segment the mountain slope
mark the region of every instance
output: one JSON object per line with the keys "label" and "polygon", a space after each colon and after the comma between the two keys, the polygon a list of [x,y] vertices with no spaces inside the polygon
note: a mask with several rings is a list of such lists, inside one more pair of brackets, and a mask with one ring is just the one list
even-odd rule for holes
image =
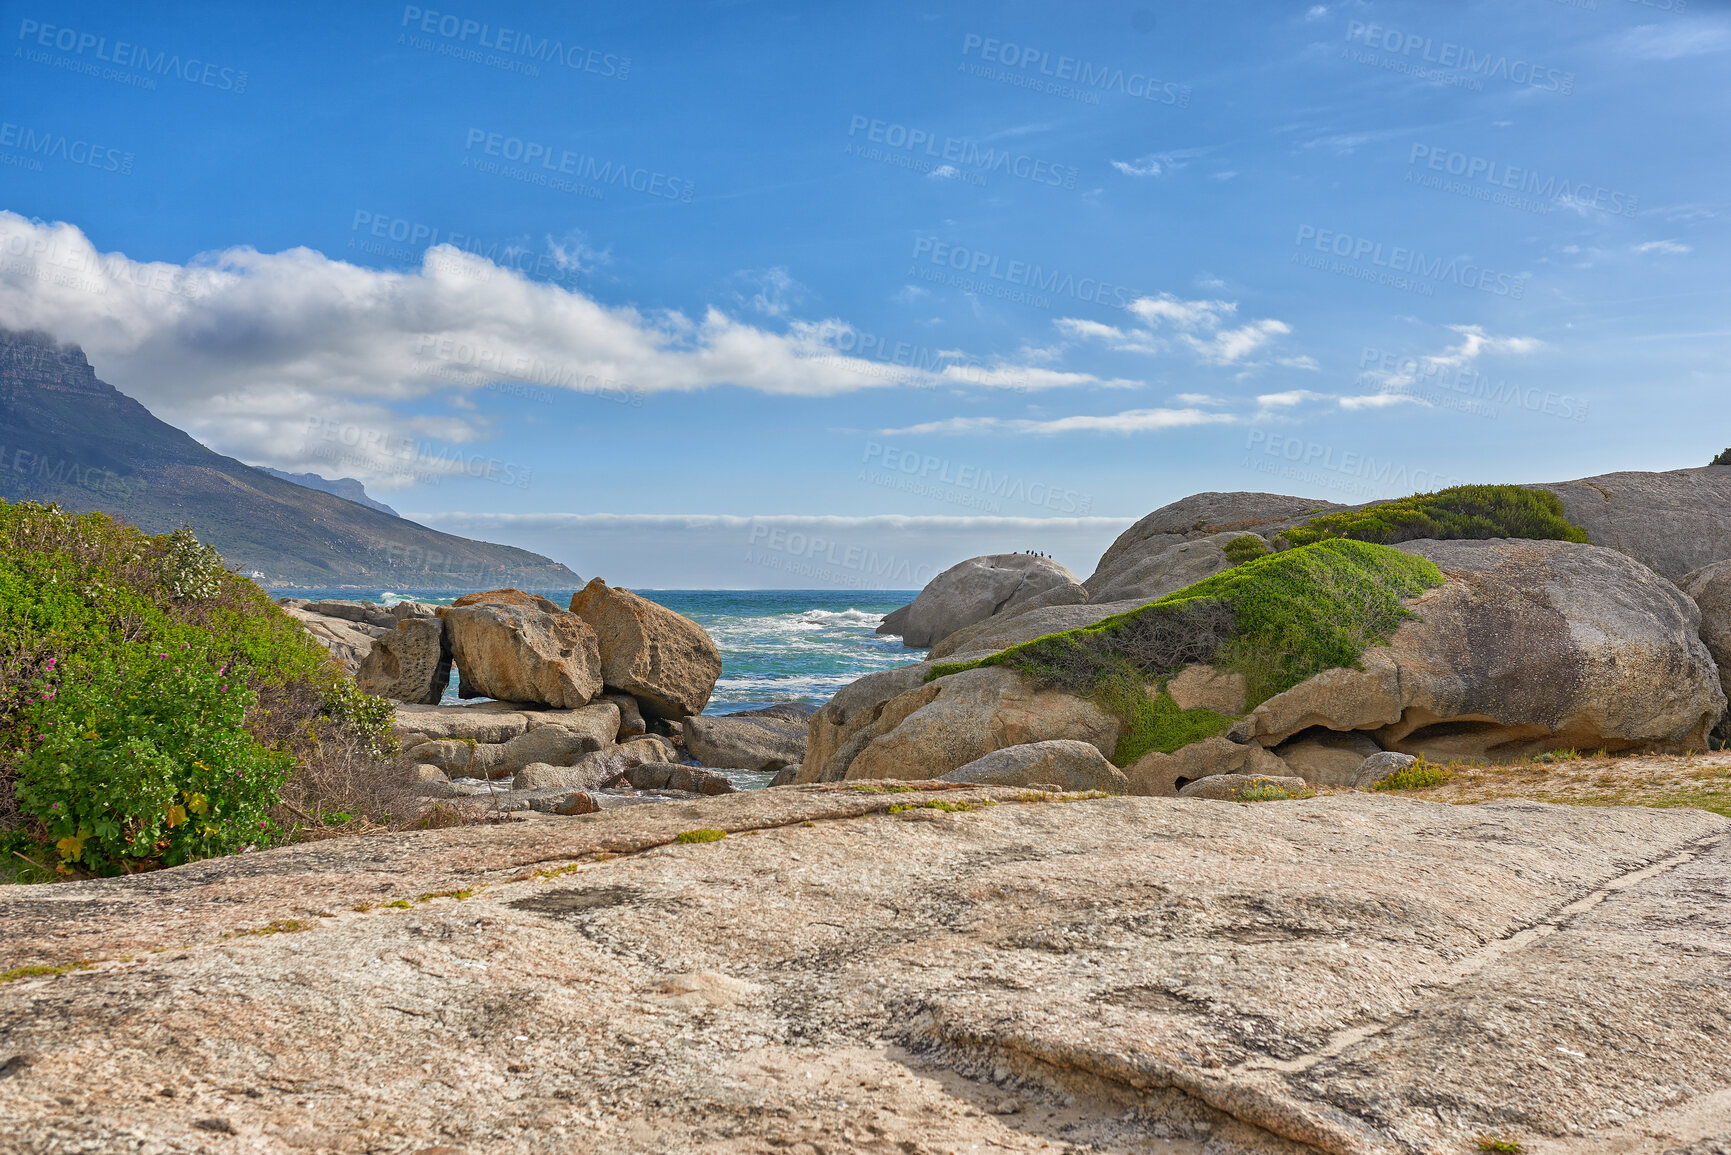
{"label": "mountain slope", "polygon": [[400,516],[393,508],[368,496],[361,482],[353,478],[328,479],[314,473],[295,474],[262,466],[254,466],[270,476],[304,487],[332,494],[393,516]]}
{"label": "mountain slope", "polygon": [[66,510],[109,512],[155,534],[188,525],[239,570],[257,573],[265,584],[473,589],[509,585],[531,588],[578,588],[583,581],[570,569],[530,551],[445,534],[340,497],[290,482],[209,450],[187,434],[157,419],[141,404],[98,379],[80,348],[60,345],[44,334],[0,331],[0,498],[57,502]]}

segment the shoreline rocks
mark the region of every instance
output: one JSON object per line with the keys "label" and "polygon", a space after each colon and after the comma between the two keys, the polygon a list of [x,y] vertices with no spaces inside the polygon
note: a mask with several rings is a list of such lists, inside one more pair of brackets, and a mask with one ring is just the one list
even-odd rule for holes
{"label": "shoreline rocks", "polygon": [[807,748],[808,721],[813,708],[800,705],[780,705],[725,715],[694,715],[683,720],[683,743],[688,752],[704,766],[762,771],[779,771],[789,766],[798,766],[804,759]]}
{"label": "shoreline rocks", "polygon": [[551,613],[536,605],[490,600],[446,608],[442,617],[459,677],[459,697],[485,696],[503,701],[543,703],[557,707],[575,708],[586,705],[602,691],[602,663],[597,635],[581,617],[555,609]]}
{"label": "shoreline rocks", "polygon": [[607,686],[633,696],[645,715],[674,720],[701,713],[721,672],[721,657],[711,637],[696,623],[624,588],[610,587],[598,577],[571,597],[570,612],[583,620],[598,639],[601,678]]}
{"label": "shoreline rocks", "polygon": [[928,648],[963,628],[1001,614],[1012,615],[1037,598],[1044,604],[1087,601],[1087,594],[1073,574],[1054,560],[1031,554],[996,554],[971,558],[945,570],[930,581],[911,604],[887,616],[877,633],[900,635],[909,648]]}

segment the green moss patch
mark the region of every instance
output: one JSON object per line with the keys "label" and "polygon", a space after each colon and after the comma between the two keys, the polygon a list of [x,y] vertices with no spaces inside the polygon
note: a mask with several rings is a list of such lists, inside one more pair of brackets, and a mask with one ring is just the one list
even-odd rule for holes
{"label": "green moss patch", "polygon": [[1126,722],[1114,751],[1113,763],[1126,767],[1150,751],[1171,753],[1192,743],[1225,733],[1236,719],[1207,709],[1180,709],[1162,685],[1154,696],[1115,678],[1096,692],[1096,701]]}
{"label": "green moss patch", "polygon": [[1336,537],[1385,544],[1430,538],[1441,540],[1519,538],[1587,542],[1586,533],[1565,519],[1562,501],[1552,492],[1511,485],[1465,485],[1373,505],[1359,510],[1325,514],[1284,532],[1284,539],[1297,547]]}
{"label": "green moss patch", "polygon": [[674,839],[675,843],[683,844],[706,843],[723,839],[727,837],[726,831],[713,828],[701,828],[680,833]]}
{"label": "green moss patch", "polygon": [[1382,545],[1334,537],[1249,561],[1139,608],[1086,627],[1043,636],[974,662],[934,666],[927,680],[982,666],[1007,665],[1038,683],[1093,698],[1127,725],[1114,759],[1120,766],[1131,752],[1171,748],[1223,731],[1232,720],[1208,711],[1179,711],[1163,691],[1150,700],[1144,687],[1192,663],[1203,662],[1243,674],[1251,707],[1325,669],[1357,666],[1364,649],[1384,642],[1410,613],[1402,602],[1442,583],[1442,574],[1431,561]]}

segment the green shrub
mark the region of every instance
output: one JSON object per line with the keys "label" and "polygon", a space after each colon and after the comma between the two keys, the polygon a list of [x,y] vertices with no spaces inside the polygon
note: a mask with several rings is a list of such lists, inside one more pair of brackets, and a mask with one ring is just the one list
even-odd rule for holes
{"label": "green shrub", "polygon": [[1236,800],[1242,802],[1259,802],[1282,801],[1313,797],[1315,791],[1295,792],[1277,783],[1260,778],[1247,783],[1237,791]]}
{"label": "green shrub", "polygon": [[1107,680],[1093,695],[1099,704],[1125,722],[1113,754],[1113,763],[1126,767],[1150,751],[1170,753],[1190,744],[1226,732],[1235,721],[1233,717],[1205,709],[1181,709],[1161,685],[1152,696],[1140,683],[1121,678]]}
{"label": "green shrub", "polygon": [[1453,778],[1453,773],[1448,769],[1420,757],[1417,761],[1374,784],[1372,790],[1379,791],[1424,789],[1444,784]]}
{"label": "green shrub", "polygon": [[1711,466],[1731,465],[1731,447],[1723,450],[1707,463]]}
{"label": "green shrub", "polygon": [[1270,548],[1264,539],[1254,534],[1246,534],[1229,540],[1221,549],[1230,563],[1236,566],[1271,552]]}
{"label": "green shrub", "polygon": [[361,694],[323,648],[253,583],[222,568],[220,557],[186,531],[152,537],[100,514],[70,515],[54,506],[0,501],[0,856],[16,864],[19,854],[47,870],[110,874],[178,863],[279,840],[299,825],[324,829],[318,800],[306,783],[337,769],[379,777],[382,758],[394,752],[390,703]]}
{"label": "green shrub", "polygon": [[1365,648],[1385,641],[1410,613],[1402,601],[1442,583],[1442,574],[1431,561],[1384,546],[1332,538],[1312,545],[1270,554],[1212,576],[1147,605],[1089,626],[1044,636],[976,661],[935,665],[926,680],[982,666],[1005,664],[1039,683],[1093,698],[1125,723],[1125,736],[1113,758],[1120,766],[1132,751],[1145,752],[1190,733],[1203,738],[1230,726],[1223,715],[1177,710],[1147,696],[1144,686],[1194,662],[1207,662],[1245,676],[1249,707],[1325,669],[1356,665]]}
{"label": "green shrub", "polygon": [[1554,493],[1512,485],[1465,485],[1373,505],[1361,509],[1325,514],[1286,531],[1282,535],[1292,545],[1301,546],[1336,537],[1385,544],[1429,538],[1449,540],[1500,538],[1550,539],[1586,543],[1586,533],[1566,520],[1561,500]]}

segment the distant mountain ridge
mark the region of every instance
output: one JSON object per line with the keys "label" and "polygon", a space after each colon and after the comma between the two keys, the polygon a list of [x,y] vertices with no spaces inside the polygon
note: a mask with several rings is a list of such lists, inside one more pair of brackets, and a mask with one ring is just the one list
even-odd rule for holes
{"label": "distant mountain ridge", "polygon": [[352,478],[328,479],[314,473],[295,474],[263,466],[253,466],[261,471],[279,479],[308,488],[335,495],[396,517],[402,516],[393,508],[370,497],[359,480]]}
{"label": "distant mountain ridge", "polygon": [[530,551],[448,535],[347,498],[289,481],[210,450],[100,379],[79,347],[59,344],[47,334],[0,330],[0,499],[51,501],[76,512],[102,511],[155,534],[190,525],[201,540],[216,546],[230,565],[273,585],[473,589],[512,585],[527,588],[580,588],[583,580],[567,567]]}

